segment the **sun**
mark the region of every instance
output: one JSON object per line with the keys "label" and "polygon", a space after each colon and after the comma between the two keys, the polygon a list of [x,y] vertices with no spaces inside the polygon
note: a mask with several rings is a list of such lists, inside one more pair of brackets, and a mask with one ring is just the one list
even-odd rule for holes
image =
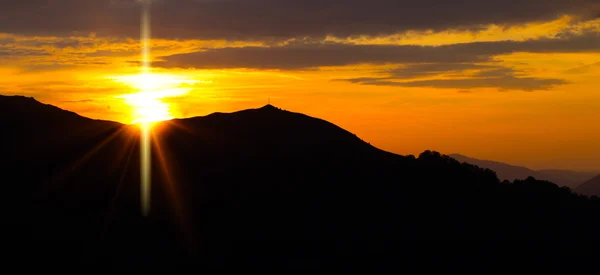
{"label": "sun", "polygon": [[190,89],[186,84],[192,84],[198,82],[185,77],[169,74],[143,73],[142,74],[110,77],[116,81],[124,84],[138,92],[117,96],[124,99],[126,103],[132,107],[134,111],[132,123],[153,123],[173,119],[173,116],[170,104],[163,101],[164,98],[181,96],[189,93]]}
{"label": "sun", "polygon": [[158,99],[155,95],[144,92],[138,93],[124,96],[126,103],[134,108],[134,113],[133,115],[134,119],[131,123],[152,123],[162,121],[169,120],[173,118],[170,111],[170,106],[159,98]]}
{"label": "sun", "polygon": [[151,170],[151,154],[152,148],[151,137],[152,125],[156,122],[172,119],[171,106],[162,100],[165,98],[186,95],[190,90],[190,86],[185,84],[191,84],[197,82],[184,77],[168,74],[160,74],[145,72],[144,73],[133,75],[110,77],[115,81],[120,82],[126,85],[135,92],[119,96],[118,97],[124,99],[127,104],[133,107],[133,124],[139,124],[140,130],[140,151],[141,201],[142,215],[147,216],[150,208]]}

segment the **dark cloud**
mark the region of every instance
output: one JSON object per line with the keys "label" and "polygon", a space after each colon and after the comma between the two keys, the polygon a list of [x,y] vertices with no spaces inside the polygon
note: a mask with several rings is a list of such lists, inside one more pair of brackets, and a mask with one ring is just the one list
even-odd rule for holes
{"label": "dark cloud", "polygon": [[566,81],[558,79],[547,79],[528,77],[516,77],[511,75],[497,78],[477,78],[455,79],[441,79],[401,82],[392,81],[385,79],[380,79],[376,78],[368,79],[350,79],[346,81],[353,83],[368,85],[405,87],[421,87],[444,88],[462,89],[485,88],[497,88],[501,90],[522,90],[526,91],[545,90],[557,85],[567,84]]}
{"label": "dark cloud", "polygon": [[162,61],[154,63],[154,66],[170,68],[231,68],[282,69],[288,70],[299,69],[306,69],[324,66],[340,66],[353,64],[366,63],[378,64],[395,63],[448,62],[448,63],[489,61],[489,56],[481,56],[477,54],[465,53],[450,48],[451,53],[434,47],[410,46],[357,45],[337,44],[307,44],[279,47],[254,47],[214,49],[193,53],[176,55],[164,57]]}
{"label": "dark cloud", "polygon": [[409,68],[413,67],[420,71],[423,67],[435,65],[441,65],[436,68],[444,68],[444,70],[433,71],[427,76],[434,76],[443,74],[449,72],[459,72],[463,70],[478,70],[475,74],[449,79],[431,79],[423,80],[405,81],[404,74],[398,74],[397,71],[387,71],[390,75],[383,77],[368,77],[348,79],[339,79],[335,81],[344,81],[357,84],[383,86],[408,87],[418,87],[449,88],[466,90],[476,88],[497,88],[501,90],[522,90],[526,91],[545,90],[557,85],[567,84],[566,81],[558,79],[549,79],[519,76],[518,72],[511,68],[497,66],[468,64],[428,64],[423,66],[419,65],[405,67],[401,70],[411,72]]}
{"label": "dark cloud", "polygon": [[[512,41],[470,43],[441,46],[401,46],[379,45],[319,44],[296,44],[279,47],[256,47],[216,49],[193,53],[164,57],[162,62],[155,63],[154,66],[173,68],[243,68],[292,70],[297,69],[308,69],[326,66],[339,66],[364,63],[373,64],[403,64],[397,68],[378,72],[379,77],[368,77],[340,80],[365,85],[372,85],[406,87],[428,87],[461,89],[486,88],[497,88],[503,90],[545,90],[557,85],[567,84],[563,79],[546,79],[525,76],[511,68],[502,67],[494,60],[494,56],[519,52],[542,53],[571,52],[600,52],[600,34],[590,34],[580,36],[573,36],[569,38],[534,40],[520,42]],[[443,74],[450,74],[453,79],[433,79],[405,81],[416,78],[433,78]]]}
{"label": "dark cloud", "polygon": [[70,38],[68,39],[63,39],[56,41],[51,42],[47,41],[39,41],[33,40],[29,41],[26,43],[22,42],[23,45],[29,44],[32,46],[40,47],[45,46],[51,46],[59,49],[74,48],[89,48],[95,46],[94,42],[92,41],[86,41],[78,39],[74,39]]}
{"label": "dark cloud", "polygon": [[462,63],[478,63],[492,61],[494,56],[519,52],[543,53],[590,52],[600,52],[600,33],[589,33],[584,35],[558,39],[547,39],[523,41],[480,42],[448,45],[442,46],[409,46],[377,45],[356,45],[329,43],[294,44],[280,47],[255,47],[214,49],[191,53],[163,57],[161,61],[153,65],[166,68],[190,68],[211,69],[236,68],[281,69],[287,70],[298,69],[306,69],[327,66],[337,66],[366,63],[371,64],[437,63],[435,65],[422,65],[422,67],[411,67],[409,72],[399,69],[398,74],[423,74],[427,71],[434,71],[444,69],[440,63]]}
{"label": "dark cloud", "polygon": [[570,74],[576,74],[587,73],[591,70],[596,68],[600,68],[600,62],[596,62],[596,63],[591,64],[569,69],[565,71],[565,73]]}
{"label": "dark cloud", "polygon": [[[244,0],[159,0],[154,2],[152,10],[153,32],[154,37],[171,38],[212,38],[252,40],[284,39],[298,37],[321,37],[328,35],[343,37],[359,35],[383,35],[412,30],[440,30],[454,28],[475,29],[484,24],[514,24],[554,19],[563,14],[569,14],[584,18],[591,18],[598,14],[600,5],[596,0],[429,0]],[[70,34],[74,32],[88,33],[93,32],[100,35],[139,37],[139,24],[140,4],[133,0],[19,0],[15,1],[4,1],[0,10],[0,32],[31,34]]]}
{"label": "dark cloud", "polygon": [[[518,75],[518,72],[512,68],[505,67],[497,65],[465,63],[439,63],[435,64],[412,64],[403,66],[395,69],[382,71],[381,74],[388,77],[377,79],[410,79],[426,77],[434,77],[442,75],[457,77],[463,77],[468,76],[478,78],[498,78],[508,76],[514,76]],[[468,74],[467,71],[474,71]]]}
{"label": "dark cloud", "polygon": [[514,69],[510,68],[502,67],[498,67],[487,70],[484,70],[480,71],[475,74],[475,77],[490,78],[499,78],[507,76],[513,76],[517,74],[517,73]]}
{"label": "dark cloud", "polygon": [[[90,57],[125,57],[135,55],[139,55],[139,50],[135,49],[127,50],[98,50],[91,52],[85,53],[85,56]],[[130,62],[135,63],[139,63],[139,61],[127,61]]]}
{"label": "dark cloud", "polygon": [[496,68],[497,67],[486,65],[481,65],[470,63],[431,63],[427,64],[418,64],[408,65],[387,71],[384,73],[391,75],[392,78],[404,78],[408,79],[413,78],[427,77],[439,75],[444,74],[457,74],[469,70],[480,70],[492,68]]}
{"label": "dark cloud", "polygon": [[[514,76],[519,73],[513,69],[496,65],[467,63],[430,63],[428,64],[410,64],[390,70],[381,71],[380,74],[386,76],[384,77],[376,78],[376,80],[390,80],[422,78],[429,78],[443,75],[453,77],[464,77],[466,76],[478,78],[498,78],[508,76]],[[368,82],[373,80],[373,78],[366,78],[365,81]],[[361,78],[359,78],[354,81],[362,82]],[[470,73],[466,72],[468,71],[473,71]]]}
{"label": "dark cloud", "polygon": [[49,56],[50,54],[44,51],[40,50],[17,49],[15,48],[4,48],[0,47],[0,61],[4,58],[17,58],[24,57],[45,56]]}
{"label": "dark cloud", "polygon": [[14,38],[8,37],[3,37],[5,38],[0,38],[0,47],[2,47],[13,44],[14,42],[15,44],[15,42]]}

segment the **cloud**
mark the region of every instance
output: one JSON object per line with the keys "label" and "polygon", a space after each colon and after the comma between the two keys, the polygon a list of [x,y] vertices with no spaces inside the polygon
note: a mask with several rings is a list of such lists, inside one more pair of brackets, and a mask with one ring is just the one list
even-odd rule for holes
{"label": "cloud", "polygon": [[0,47],[4,47],[12,44],[16,42],[15,41],[14,38],[10,37],[3,37],[1,38],[0,39]]}
{"label": "cloud", "polygon": [[195,68],[206,69],[243,68],[292,70],[297,69],[307,69],[326,66],[339,66],[364,63],[378,64],[397,63],[446,62],[450,63],[465,62],[478,62],[489,61],[490,56],[482,56],[475,54],[463,53],[450,49],[451,55],[446,51],[433,47],[411,46],[364,45],[327,44],[314,44],[294,45],[279,47],[251,47],[214,49],[198,52],[164,57],[162,61],[155,62],[154,66],[169,68]]}
{"label": "cloud", "polygon": [[600,68],[600,62],[595,62],[597,63],[594,63],[566,70],[565,73],[568,74],[581,74],[590,72],[597,68]]}
{"label": "cloud", "polygon": [[31,57],[47,56],[51,55],[49,53],[42,51],[34,50],[20,49],[8,48],[4,48],[0,47],[0,60],[7,58]]}
{"label": "cloud", "polygon": [[[563,53],[600,52],[600,33],[596,27],[580,30],[574,26],[598,15],[600,4],[597,0],[452,0],[369,0],[153,0],[152,5],[152,33],[156,43],[153,48],[153,56],[159,59],[153,66],[165,68],[224,69],[242,68],[286,70],[312,70],[324,67],[354,65],[358,64],[397,65],[397,69],[382,71],[371,78],[357,78],[345,81],[370,85],[458,87],[464,89],[489,85],[503,89],[536,90],[564,84],[561,79],[544,79],[522,75],[510,68],[499,67],[495,61],[498,56],[521,52],[532,53]],[[133,62],[139,56],[139,18],[141,6],[138,0],[23,0],[7,2],[0,11],[0,62],[9,61],[32,70],[54,69],[58,66],[85,66]],[[428,33],[449,30],[481,30],[495,23],[500,28],[529,23],[547,22],[557,18],[568,18],[555,36],[527,36],[541,39],[460,43],[452,42],[441,46],[398,45],[391,40],[382,45],[370,44],[373,36],[391,35],[409,31]],[[203,39],[214,39],[225,42],[217,47],[206,46]],[[367,36],[365,44],[352,44],[350,38]],[[235,41],[243,43],[237,46],[227,43]],[[20,35],[8,36],[2,32]],[[461,75],[470,79],[458,79]],[[341,39],[330,39],[332,35]]]}
{"label": "cloud", "polygon": [[[30,36],[7,34],[0,33],[0,66],[8,65],[38,70],[63,68],[69,66],[105,65],[119,63],[123,65],[128,65],[127,61],[140,58],[141,44],[138,40],[106,37],[98,37],[93,35],[85,36],[60,37],[54,36]],[[206,41],[194,40],[169,40],[153,39],[152,44],[152,54],[156,57],[180,53],[193,52],[199,49],[206,49],[224,47],[242,47],[252,45],[262,45],[262,43],[250,43],[239,41],[216,41],[210,40]]]}
{"label": "cloud", "polygon": [[[568,14],[581,19],[592,18],[598,14],[600,6],[597,0],[453,0],[423,0],[419,1],[407,0],[202,0],[164,0],[152,2],[153,36],[163,38],[183,38],[245,40],[282,40],[298,37],[323,37],[327,36],[346,37],[361,35],[377,36],[415,30],[476,29],[488,24],[510,25],[551,20],[561,15]],[[27,34],[44,34],[69,35],[73,33],[96,33],[103,36],[139,37],[140,4],[135,0],[21,0],[5,2],[0,10],[0,32]]]}
{"label": "cloud", "polygon": [[[463,69],[479,69],[479,71],[465,78],[465,77],[446,79],[435,79],[404,81],[403,74],[398,74],[397,71],[388,71],[390,75],[383,77],[369,77],[346,79],[338,79],[335,81],[344,81],[357,84],[381,86],[408,87],[420,87],[443,88],[461,89],[461,91],[477,88],[496,88],[502,90],[521,90],[525,91],[546,90],[558,85],[568,84],[566,81],[559,79],[550,79],[520,76],[514,69],[498,66],[468,64],[443,64],[439,67],[446,70],[439,70],[426,75],[440,75],[447,72],[459,72]],[[418,68],[417,71],[425,66],[416,65],[402,68],[402,71],[410,71],[411,67]]]}
{"label": "cloud", "polygon": [[547,79],[528,77],[505,76],[500,78],[478,78],[456,79],[440,79],[402,82],[388,81],[390,80],[376,78],[368,79],[364,78],[360,79],[352,79],[346,80],[352,83],[367,85],[404,87],[420,87],[443,88],[463,89],[486,88],[497,88],[501,90],[522,90],[527,91],[546,90],[557,85],[567,84],[566,81],[558,79]]}
{"label": "cloud", "polygon": [[281,69],[285,70],[306,69],[329,66],[339,66],[357,64],[394,64],[417,63],[434,63],[438,65],[423,65],[420,72],[415,71],[414,66],[411,72],[401,70],[397,73],[405,73],[422,74],[426,71],[436,70],[440,68],[427,66],[444,66],[439,63],[479,63],[492,61],[494,56],[520,52],[539,53],[600,52],[600,33],[590,33],[581,34],[558,39],[545,39],[521,41],[479,42],[446,45],[442,46],[384,45],[356,45],[337,43],[323,43],[291,44],[283,46],[229,48],[213,49],[163,57],[161,61],[154,63],[155,66],[166,68],[186,68],[209,69],[240,68],[271,69]]}
{"label": "cloud", "polygon": [[383,72],[392,76],[390,78],[401,78],[405,79],[427,77],[435,76],[445,74],[456,74],[461,73],[468,70],[480,70],[494,68],[498,67],[487,65],[482,65],[470,63],[430,63],[426,64],[418,64],[408,65]]}

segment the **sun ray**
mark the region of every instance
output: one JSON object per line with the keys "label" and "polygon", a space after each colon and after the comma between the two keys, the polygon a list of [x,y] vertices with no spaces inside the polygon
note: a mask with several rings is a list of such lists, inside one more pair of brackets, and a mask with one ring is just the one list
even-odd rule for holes
{"label": "sun ray", "polygon": [[59,173],[55,176],[46,184],[41,187],[40,191],[40,195],[45,193],[52,187],[56,184],[60,182],[70,175],[89,160],[93,156],[97,153],[108,144],[113,141],[127,129],[127,126],[123,126],[109,136],[95,144],[90,150],[85,153],[78,159],[68,167]]}
{"label": "sun ray", "polygon": [[182,197],[176,185],[176,179],[173,174],[173,167],[169,167],[170,160],[169,162],[170,157],[164,149],[161,140],[154,130],[151,134],[152,136],[152,143],[160,171],[161,176],[165,185],[164,187],[170,200],[173,205],[174,213],[180,226],[183,230],[185,241],[185,243],[192,244],[195,240],[191,223],[186,219],[187,215],[183,200],[182,202]]}
{"label": "sun ray", "polygon": [[140,147],[141,159],[140,157],[141,165],[141,201],[142,213],[144,216],[148,216],[150,210],[151,186],[151,173],[152,175],[151,166],[152,166],[151,161],[152,158],[151,153],[152,144],[151,146],[151,124],[147,122],[141,124],[141,131],[140,135],[141,139]]}
{"label": "sun ray", "polygon": [[[155,104],[150,104],[146,102],[142,101],[142,104],[148,104],[150,105],[142,108],[137,105],[141,118],[140,148],[141,156],[140,160],[141,162],[140,168],[141,180],[140,193],[141,207],[143,216],[148,216],[150,211],[151,187],[151,153],[150,132],[151,122],[148,116],[152,116],[152,109],[156,108]],[[142,55],[142,75],[149,75],[151,66],[150,61],[151,63],[151,37],[150,28],[151,24],[150,17],[150,1],[143,1],[142,6],[141,31]],[[150,91],[142,89],[142,93],[146,93]],[[166,115],[161,112],[161,116]]]}
{"label": "sun ray", "polygon": [[127,85],[136,92],[116,96],[133,108],[133,118],[132,123],[138,125],[140,130],[140,203],[143,216],[149,216],[151,203],[152,157],[152,134],[154,125],[158,122],[170,120],[174,118],[170,104],[163,101],[165,98],[181,96],[190,92],[193,84],[200,82],[183,76],[165,73],[153,72],[151,50],[152,45],[151,32],[151,0],[140,0],[141,8],[140,38],[141,48],[141,66],[139,74],[133,75],[110,76],[109,79]]}
{"label": "sun ray", "polygon": [[195,131],[179,122],[175,120],[171,120],[165,123],[165,125],[167,125],[182,131],[188,134],[195,135],[196,133]]}
{"label": "sun ray", "polygon": [[123,167],[120,178],[115,190],[115,194],[108,208],[105,218],[103,236],[107,233],[110,225],[113,213],[116,211],[117,201],[122,191],[126,178],[128,174],[129,167],[131,166],[131,162],[136,146],[135,147],[136,141],[135,142],[136,136],[132,135],[128,137],[128,138],[125,146],[126,150],[124,150],[126,156],[124,160]]}

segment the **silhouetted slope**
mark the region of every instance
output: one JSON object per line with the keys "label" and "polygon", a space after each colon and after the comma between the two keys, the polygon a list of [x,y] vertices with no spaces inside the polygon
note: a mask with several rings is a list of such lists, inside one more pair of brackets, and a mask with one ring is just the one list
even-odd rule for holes
{"label": "silhouetted slope", "polygon": [[53,123],[63,122],[67,123],[88,122],[92,120],[72,112],[61,109],[55,106],[41,103],[31,97],[17,96],[8,96],[0,95],[0,107],[2,108],[1,119],[2,123],[9,123],[18,118],[25,122],[33,122],[40,123],[44,122]]}
{"label": "silhouetted slope", "polygon": [[536,171],[525,167],[516,166],[499,162],[493,161],[476,159],[458,154],[451,154],[449,156],[459,161],[469,163],[483,168],[487,168],[495,171],[500,179],[511,181],[518,179],[522,180],[529,177],[533,177],[540,180],[544,180],[552,182],[560,186],[565,186],[573,189],[595,175],[594,173],[572,171],[566,170],[549,169]]}
{"label": "silhouetted slope", "polygon": [[101,126],[114,127],[121,125],[119,123],[89,119],[72,112],[66,111],[51,105],[43,104],[32,98],[17,96],[0,96],[0,127],[11,131],[6,131],[2,136],[18,136],[19,140],[24,139],[40,139],[42,133],[47,138],[53,138],[56,136],[65,137],[63,136],[89,131]]}
{"label": "silhouetted slope", "polygon": [[[54,233],[53,226],[59,232],[64,230],[60,220],[52,220],[53,215],[65,209],[78,209],[80,226],[84,224],[84,213],[94,213],[93,208],[87,206],[99,203],[107,193],[114,197],[114,182],[118,175],[115,171],[122,170],[124,147],[128,143],[133,147],[137,141],[137,133],[127,130],[125,126],[114,122],[92,120],[50,105],[43,104],[32,98],[17,96],[0,96],[0,128],[3,132],[0,136],[0,167],[2,167],[2,191],[4,195],[0,201],[0,207],[5,210],[2,222],[9,222],[15,219],[33,226],[18,229],[22,233],[32,229],[50,237]],[[83,235],[91,231],[80,230]],[[71,232],[74,237],[80,232]],[[109,204],[102,201],[104,208]]]}
{"label": "silhouetted slope", "polygon": [[600,196],[600,175],[599,175],[595,177],[578,186],[575,190],[578,194],[579,193],[590,196]]}
{"label": "silhouetted slope", "polygon": [[[326,121],[266,106],[262,108],[227,114],[220,113],[202,117],[169,121],[155,126],[152,166],[152,209],[149,218],[139,217],[139,136],[136,128],[107,122],[92,121],[61,111],[40,124],[33,111],[27,124],[15,123],[16,117],[0,108],[6,131],[11,133],[11,142],[25,146],[24,140],[38,141],[37,149],[23,159],[7,140],[1,143],[2,167],[7,167],[1,208],[3,236],[10,236],[5,249],[13,242],[26,250],[21,254],[14,250],[11,256],[24,258],[45,270],[72,268],[79,271],[84,264],[97,270],[172,273],[189,269],[211,273],[262,273],[266,270],[276,270],[280,273],[344,273],[361,269],[374,273],[397,273],[412,265],[444,272],[457,261],[462,261],[459,255],[430,250],[408,240],[459,240],[464,245],[466,240],[599,240],[600,201],[570,193],[569,189],[531,178],[513,183],[500,182],[494,171],[459,162],[447,156],[427,151],[416,157],[391,154],[370,146],[354,135]],[[382,241],[387,246],[367,249],[345,248],[359,241]],[[467,265],[485,265],[487,256],[473,251]],[[64,142],[49,143],[44,135],[53,135],[59,140],[64,133]],[[497,252],[489,254],[488,260],[505,254]],[[29,108],[45,108],[34,101]],[[54,126],[43,125],[54,125],[65,132],[53,133]]]}
{"label": "silhouetted slope", "polygon": [[[123,126],[119,123],[89,119],[53,106],[40,103],[34,99],[20,96],[0,96],[0,130],[2,128],[0,152],[7,164],[16,168],[21,167],[26,167],[28,163],[38,161],[40,157],[53,159],[55,163],[62,159],[68,158],[70,154],[87,150],[86,146],[90,146],[96,143],[101,139],[108,137]],[[30,172],[23,175],[30,175]]]}
{"label": "silhouetted slope", "polygon": [[76,147],[76,144],[66,144],[72,141],[76,142],[82,139],[89,138],[109,132],[121,126],[120,124],[113,122],[93,120],[80,116],[74,113],[63,110],[51,105],[42,104],[34,99],[20,96],[0,96],[0,127],[3,131],[0,140],[5,146],[1,146],[0,153],[25,157],[31,154],[37,154],[55,149],[60,146]]}

